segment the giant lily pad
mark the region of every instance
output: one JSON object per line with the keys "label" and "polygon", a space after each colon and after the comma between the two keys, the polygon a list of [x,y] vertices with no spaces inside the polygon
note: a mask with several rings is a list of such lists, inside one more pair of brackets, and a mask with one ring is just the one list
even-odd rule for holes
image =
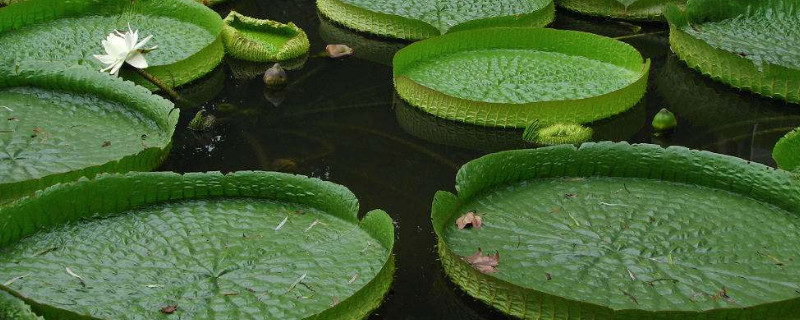
{"label": "giant lily pad", "polygon": [[552,0],[474,0],[470,1],[452,0],[317,0],[317,7],[322,15],[346,27],[360,31],[387,37],[409,40],[418,40],[440,35],[451,31],[500,26],[529,26],[540,27],[548,24],[554,20],[554,4]]}
{"label": "giant lily pad", "polygon": [[228,175],[200,174],[146,173],[104,176],[97,179],[57,186],[0,210],[0,279],[9,279],[25,274],[24,278],[0,287],[29,304],[35,312],[48,318],[155,319],[166,313],[185,319],[361,319],[380,304],[390,285],[394,266],[391,252],[394,240],[392,219],[382,211],[369,212],[362,221],[357,220],[358,203],[354,195],[344,187],[315,179],[279,173],[245,172]]}
{"label": "giant lily pad", "polygon": [[407,102],[429,113],[447,119],[486,126],[525,128],[535,120],[549,122],[586,123],[607,118],[625,111],[634,106],[644,95],[650,64],[631,46],[616,40],[587,33],[539,28],[495,28],[459,32],[415,43],[399,51],[394,60],[394,75],[397,92]]}
{"label": "giant lily pad", "polygon": [[673,51],[691,67],[713,78],[737,88],[751,91],[765,96],[782,99],[795,103],[800,103],[800,53],[797,49],[800,45],[800,4],[794,0],[749,1],[745,0],[689,0],[685,11],[672,6],[668,8],[667,15],[671,28],[670,39]]}
{"label": "giant lily pad", "polygon": [[589,15],[621,19],[634,20],[659,21],[664,19],[664,13],[665,7],[669,4],[684,5],[687,0],[558,0],[558,5],[569,10]]}
{"label": "giant lily pad", "polygon": [[[218,14],[199,3],[189,0],[133,0],[77,0],[73,1],[53,0],[30,0],[0,9],[0,50],[6,58],[64,61],[74,64],[88,65],[99,70],[103,65],[91,55],[105,53],[101,44],[108,34],[116,30],[138,29],[141,36],[154,35],[149,45],[158,45],[158,49],[147,54],[146,58],[150,66],[146,71],[171,86],[179,86],[198,78],[214,69],[222,61],[224,50],[220,37],[222,21]],[[151,88],[155,88],[137,75],[122,73],[126,77]]]}
{"label": "giant lily pad", "polygon": [[0,203],[27,193],[60,182],[74,180],[82,176],[92,176],[102,172],[146,171],[157,167],[167,155],[178,118],[178,112],[171,103],[130,82],[80,66],[69,66],[57,63],[24,62],[0,64],[0,178]]}
{"label": "giant lily pad", "polygon": [[223,30],[223,36],[228,53],[235,58],[249,61],[260,62],[279,61],[297,58],[304,55],[308,52],[310,44],[305,32],[293,23],[285,24],[270,20],[262,20],[248,17],[233,11],[224,20],[225,26]]}
{"label": "giant lily pad", "polygon": [[[657,146],[604,143],[574,147],[570,145],[495,153],[466,164],[457,175],[458,196],[440,191],[433,203],[433,224],[438,237],[438,249],[447,274],[465,291],[508,314],[527,319],[763,319],[797,319],[800,314],[800,245],[800,182],[790,173],[732,157],[678,147],[664,149]],[[491,256],[500,255],[495,271],[482,265],[483,274],[464,259],[480,249]],[[482,217],[482,227],[459,230],[454,221],[471,210]]]}

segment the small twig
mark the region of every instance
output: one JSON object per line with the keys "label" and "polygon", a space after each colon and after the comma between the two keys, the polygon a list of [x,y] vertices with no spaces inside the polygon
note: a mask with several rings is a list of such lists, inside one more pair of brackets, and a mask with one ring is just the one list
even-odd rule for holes
{"label": "small twig", "polygon": [[281,223],[273,230],[277,231],[280,230],[286,223],[287,222],[289,217],[287,217],[289,216],[285,217],[285,219],[283,219]]}
{"label": "small twig", "polygon": [[631,294],[625,291],[620,289],[624,295],[630,298],[634,303],[638,305],[639,304],[637,299]]}
{"label": "small twig", "polygon": [[4,283],[3,282],[3,286],[8,286],[19,280],[24,279],[24,278],[29,276],[31,274],[25,274],[27,275],[18,276],[13,278],[9,280]]}
{"label": "small twig", "polygon": [[3,108],[11,112],[14,112],[14,110],[6,106],[0,106],[0,108]]}
{"label": "small twig", "polygon": [[308,273],[304,273],[303,275],[298,278],[295,282],[293,282],[289,288],[286,293],[288,293],[290,292],[299,284],[306,278],[307,274]]}
{"label": "small twig", "polygon": [[629,269],[627,269],[627,271],[631,279],[634,281],[636,280],[636,277],[634,273]]}
{"label": "small twig", "polygon": [[348,282],[348,284],[350,284],[354,283],[357,279],[359,275],[357,274],[359,273],[355,273],[352,277]]}
{"label": "small twig", "polygon": [[651,35],[663,34],[667,32],[668,31],[656,31],[658,32],[645,33],[629,35],[617,37],[613,38],[618,40],[625,39],[635,38],[639,37]]}
{"label": "small twig", "polygon": [[78,279],[83,287],[86,287],[86,284],[84,278],[76,274],[68,267],[66,267],[66,271],[69,275]]}
{"label": "small twig", "polygon": [[316,220],[312,222],[309,227],[304,230],[304,232],[308,232],[310,230],[315,226],[321,222],[318,220]]}
{"label": "small twig", "polygon": [[600,206],[601,205],[612,207],[629,207],[629,205],[621,204],[617,204],[602,202],[600,202]]}

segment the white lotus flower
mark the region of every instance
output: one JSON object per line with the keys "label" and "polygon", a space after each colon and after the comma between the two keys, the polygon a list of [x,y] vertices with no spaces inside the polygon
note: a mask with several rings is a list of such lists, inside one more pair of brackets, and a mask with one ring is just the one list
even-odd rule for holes
{"label": "white lotus flower", "polygon": [[106,55],[94,55],[95,58],[107,66],[100,71],[117,75],[121,68],[126,62],[134,67],[141,69],[147,68],[148,64],[143,54],[157,48],[157,45],[147,49],[143,49],[144,45],[154,37],[151,35],[138,42],[138,30],[134,31],[129,24],[129,31],[125,33],[116,31],[108,35],[106,39],[101,42],[106,52]]}

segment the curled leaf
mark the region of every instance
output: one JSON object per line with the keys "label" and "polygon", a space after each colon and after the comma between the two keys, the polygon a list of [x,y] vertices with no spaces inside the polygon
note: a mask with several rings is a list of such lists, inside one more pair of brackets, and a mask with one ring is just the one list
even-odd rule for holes
{"label": "curled leaf", "polygon": [[456,220],[456,224],[459,230],[463,230],[467,227],[473,227],[476,229],[482,229],[482,217],[478,215],[474,212],[468,212],[468,213],[460,217]]}
{"label": "curled leaf", "polygon": [[474,268],[484,274],[497,272],[496,268],[499,264],[499,252],[497,252],[493,255],[489,254],[484,256],[482,250],[479,248],[477,252],[473,255],[469,257],[463,259],[470,264]]}
{"label": "curled leaf", "polygon": [[164,314],[173,314],[176,310],[177,312],[178,307],[177,305],[170,305],[160,309],[160,311]]}

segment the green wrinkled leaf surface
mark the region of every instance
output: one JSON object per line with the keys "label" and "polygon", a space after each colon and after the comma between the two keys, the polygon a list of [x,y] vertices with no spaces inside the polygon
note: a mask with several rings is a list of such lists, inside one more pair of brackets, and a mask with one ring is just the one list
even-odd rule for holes
{"label": "green wrinkled leaf surface", "polygon": [[800,70],[800,43],[800,1],[777,1],[773,0],[765,2],[774,4],[771,5],[756,6],[747,11],[729,18],[717,21],[697,22],[683,28],[685,32],[707,43],[713,47],[727,51],[744,57],[759,65],[766,63],[778,65],[793,69]]}
{"label": "green wrinkled leaf surface", "polygon": [[375,12],[393,15],[423,21],[439,29],[441,33],[445,33],[451,28],[465,22],[482,19],[526,14],[543,8],[552,1],[544,0],[481,0],[471,1],[449,0],[444,1],[426,0],[341,0],[345,3]]}
{"label": "green wrinkled leaf surface", "polygon": [[[482,230],[458,230],[452,223],[444,233],[445,241],[458,255],[469,256],[479,247],[488,252],[500,252],[501,262],[495,277],[526,288],[532,288],[563,297],[605,306],[615,309],[672,310],[698,311],[730,307],[745,307],[796,298],[800,287],[800,265],[794,262],[800,257],[800,245],[795,241],[800,235],[800,216],[777,207],[730,192],[685,184],[632,178],[590,178],[586,179],[539,179],[494,188],[460,207],[481,214],[484,224]],[[728,300],[715,295],[727,287]],[[551,274],[552,280],[546,280],[546,273]],[[623,291],[635,297],[635,302]]]}
{"label": "green wrinkled leaf surface", "polygon": [[[3,213],[11,215],[12,226],[28,215],[31,222],[58,221],[65,218],[43,218],[36,208],[44,202],[74,196],[94,185],[102,195],[118,198],[121,206],[132,205],[140,195],[148,198],[174,190],[173,199],[197,193],[198,199],[162,202],[116,213],[99,213],[92,218],[84,205],[67,206],[66,210],[78,208],[71,222],[38,232],[4,246],[0,252],[0,281],[27,275],[3,288],[53,310],[61,308],[57,315],[77,314],[106,319],[151,319],[163,316],[160,309],[170,305],[179,306],[173,316],[194,319],[301,319],[326,315],[333,320],[365,315],[382,296],[388,288],[384,263],[390,258],[391,220],[384,214],[369,215],[359,224],[355,218],[356,203],[351,193],[335,185],[295,176],[265,173],[243,173],[234,176],[204,175],[181,176],[169,174],[147,174],[106,177],[49,190],[39,200],[33,199]],[[241,185],[245,193],[255,192],[268,198],[202,197],[208,185],[216,193],[235,194]],[[341,301],[341,310],[333,312],[334,301]],[[129,195],[114,193],[135,187]],[[66,267],[83,280],[69,274]],[[106,198],[107,204],[116,201]]]}
{"label": "green wrinkled leaf surface", "polygon": [[151,66],[168,65],[185,59],[202,49],[215,40],[216,36],[197,25],[162,16],[135,14],[126,14],[118,16],[90,16],[61,19],[28,27],[15,31],[0,33],[0,50],[12,57],[16,57],[47,61],[51,60],[76,62],[90,65],[99,70],[105,66],[91,55],[97,54],[105,54],[101,41],[114,30],[127,31],[128,23],[135,30],[139,30],[140,39],[153,34],[153,39],[149,41],[146,47],[158,45],[159,48],[145,55],[147,61]]}
{"label": "green wrinkled leaf surface", "polygon": [[0,106],[7,106],[12,110],[0,108],[0,159],[0,182],[9,183],[41,178],[49,175],[63,173],[103,164],[131,154],[135,154],[150,146],[168,145],[171,137],[157,126],[154,121],[118,102],[105,100],[95,95],[70,93],[25,87],[19,88],[0,89]]}
{"label": "green wrinkled leaf surface", "polygon": [[458,98],[496,103],[526,103],[544,101],[575,100],[601,95],[621,89],[633,83],[640,77],[640,73],[609,63],[578,56],[555,52],[532,50],[489,49],[485,50],[464,51],[438,57],[434,60],[422,61],[406,72],[411,79],[422,85]]}

